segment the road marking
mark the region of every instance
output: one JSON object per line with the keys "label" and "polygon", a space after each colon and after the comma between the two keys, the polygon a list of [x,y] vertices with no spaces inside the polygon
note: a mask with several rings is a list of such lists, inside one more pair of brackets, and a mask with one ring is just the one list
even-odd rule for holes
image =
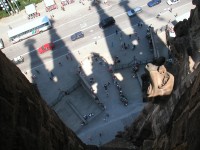
{"label": "road marking", "polygon": [[[52,42],[54,43],[58,42],[66,38],[71,36],[72,35],[69,35],[65,36],[61,38],[54,41]],[[97,23],[98,24],[94,24],[90,26],[88,26],[88,27],[83,29],[83,31],[84,31],[97,25],[99,24]],[[26,55],[35,51],[37,51],[38,47],[37,49],[35,49],[21,55],[22,56]],[[192,3],[189,3],[185,4],[175,8],[173,9],[175,10],[187,5],[191,4]],[[145,21],[145,22],[149,22],[150,20],[155,19],[155,17],[151,17],[153,18],[150,18],[146,20]],[[126,13],[126,12],[123,13],[118,15],[113,18],[116,18]],[[133,26],[126,28],[125,30],[128,29],[128,28],[132,28]],[[142,7],[147,6],[145,5],[141,5],[143,6],[139,6]],[[113,34],[110,35],[105,38],[112,36]],[[166,12],[162,13],[164,14],[168,12],[167,10]],[[124,31],[124,30],[120,30],[122,31],[120,32]],[[10,47],[13,46],[12,44]],[[85,16],[87,16],[86,14]]]}
{"label": "road marking", "polygon": [[86,23],[82,23],[81,25],[80,23],[80,27],[81,29],[87,26],[87,24]]}

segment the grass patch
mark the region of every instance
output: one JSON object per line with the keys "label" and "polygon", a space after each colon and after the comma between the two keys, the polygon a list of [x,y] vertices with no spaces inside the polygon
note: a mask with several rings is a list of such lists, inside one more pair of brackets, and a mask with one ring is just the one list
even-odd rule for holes
{"label": "grass patch", "polygon": [[[37,4],[38,3],[42,2],[42,0],[18,0],[17,3],[20,10],[21,10],[25,9],[25,5],[26,6],[33,3]],[[0,8],[0,9],[0,19],[5,17],[9,16],[7,12],[1,9],[3,8]],[[13,3],[11,3],[12,7],[15,9],[17,9],[16,5]]]}

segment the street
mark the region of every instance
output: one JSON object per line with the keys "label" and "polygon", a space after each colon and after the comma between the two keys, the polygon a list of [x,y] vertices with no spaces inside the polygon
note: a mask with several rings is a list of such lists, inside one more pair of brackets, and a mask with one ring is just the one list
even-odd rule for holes
{"label": "street", "polygon": [[[26,22],[23,16],[13,24],[13,19],[4,26],[0,24],[2,35],[5,35],[5,41],[6,48],[2,50],[10,60],[18,56],[24,56],[24,62],[17,66],[31,83],[36,83],[41,95],[48,105],[54,109],[66,125],[72,129],[86,144],[90,144],[101,145],[113,139],[118,131],[123,131],[125,126],[130,125],[133,120],[145,106],[142,99],[140,77],[144,72],[144,67],[145,63],[153,59],[153,54],[150,50],[148,42],[146,38],[146,29],[150,24],[156,31],[170,22],[176,19],[175,14],[181,15],[189,11],[195,7],[187,0],[183,0],[179,3],[171,6],[173,11],[169,11],[170,6],[164,0],[160,4],[150,8],[147,5],[148,0],[134,0],[114,1],[109,0],[109,5],[102,4],[100,5],[93,5],[90,12],[87,6],[90,6],[91,1],[85,1],[86,6],[82,6],[78,1],[71,5],[67,5],[65,13],[60,10],[56,10],[48,13],[41,10],[41,14],[49,16],[52,12],[56,18],[51,20],[53,27],[49,30],[14,44],[9,43],[6,37],[7,25],[10,24],[14,27]],[[130,68],[115,69],[112,75],[109,71],[109,66],[114,65],[114,56],[120,58],[120,65],[126,66],[135,60],[141,63],[136,79],[133,75]],[[163,39],[164,35],[161,31],[157,36],[156,42],[162,56],[168,57],[166,44]],[[128,106],[124,106],[120,100],[118,91],[113,80],[113,74],[116,78],[122,88],[124,93],[128,100]],[[113,16],[117,24],[104,29],[99,28],[99,21],[109,16]],[[36,51],[39,47],[48,42],[52,42],[56,45],[54,50],[40,54]],[[136,16],[129,18],[126,12],[136,6],[142,7],[143,11]],[[79,31],[83,31],[85,36],[75,41],[71,41],[70,36]],[[104,104],[106,110],[103,110],[93,97],[90,90],[93,90],[100,102]],[[95,114],[87,120],[82,117],[91,113]],[[104,84],[110,82],[109,89],[105,91]],[[99,54],[98,58],[94,58],[92,53]],[[144,22],[142,27],[137,26],[139,22]],[[79,84],[80,76],[83,75],[82,82]],[[90,78],[94,78],[94,83],[90,83]],[[157,14],[161,12],[160,18],[156,18]],[[78,65],[81,69],[81,74],[78,71]],[[133,51],[132,45],[137,46]],[[82,126],[82,122],[88,124]],[[124,44],[128,48],[123,48]]]}

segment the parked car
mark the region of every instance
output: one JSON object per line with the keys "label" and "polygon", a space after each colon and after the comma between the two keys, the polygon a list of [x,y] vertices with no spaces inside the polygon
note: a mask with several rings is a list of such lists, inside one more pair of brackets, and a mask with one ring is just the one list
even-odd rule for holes
{"label": "parked car", "polygon": [[172,5],[180,2],[180,0],[168,0],[167,3],[168,5]]}
{"label": "parked car", "polygon": [[38,52],[41,54],[47,51],[53,50],[54,46],[55,47],[53,43],[47,43],[45,44],[39,48],[38,47]]}
{"label": "parked car", "polygon": [[16,65],[24,62],[24,58],[22,56],[18,56],[18,57],[12,59],[11,61],[15,64],[16,64]]}
{"label": "parked car", "polygon": [[2,39],[0,37],[0,49],[3,49],[4,47],[4,43]]}
{"label": "parked car", "polygon": [[132,9],[128,11],[127,10],[127,15],[130,17],[135,16],[137,14],[142,12],[142,8],[140,7],[136,7]]}
{"label": "parked car", "polygon": [[105,28],[114,24],[115,24],[115,21],[113,17],[108,17],[108,18],[101,20],[101,22],[99,24],[100,28]]}
{"label": "parked car", "polygon": [[71,40],[74,41],[76,40],[84,37],[84,33],[82,31],[78,31],[80,32],[75,33],[71,36]]}
{"label": "parked car", "polygon": [[152,7],[161,3],[161,0],[152,0],[150,1],[149,1],[147,5],[150,7]]}

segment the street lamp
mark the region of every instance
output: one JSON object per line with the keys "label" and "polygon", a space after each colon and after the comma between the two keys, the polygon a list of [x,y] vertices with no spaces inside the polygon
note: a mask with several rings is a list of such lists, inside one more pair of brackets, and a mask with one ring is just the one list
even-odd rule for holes
{"label": "street lamp", "polygon": [[[9,0],[7,0],[8,5],[9,5],[12,11],[11,12],[12,14],[16,12],[15,11],[12,6]],[[6,0],[2,0],[5,1],[6,1]]]}
{"label": "street lamp", "polygon": [[6,0],[1,0],[0,3],[1,8],[6,11],[7,11],[7,12],[10,16],[9,7],[7,3]]}
{"label": "street lamp", "polygon": [[17,3],[16,4],[17,0],[11,0],[11,3],[14,3],[16,5],[17,9],[17,11],[15,10],[17,12],[21,11],[20,10]]}

